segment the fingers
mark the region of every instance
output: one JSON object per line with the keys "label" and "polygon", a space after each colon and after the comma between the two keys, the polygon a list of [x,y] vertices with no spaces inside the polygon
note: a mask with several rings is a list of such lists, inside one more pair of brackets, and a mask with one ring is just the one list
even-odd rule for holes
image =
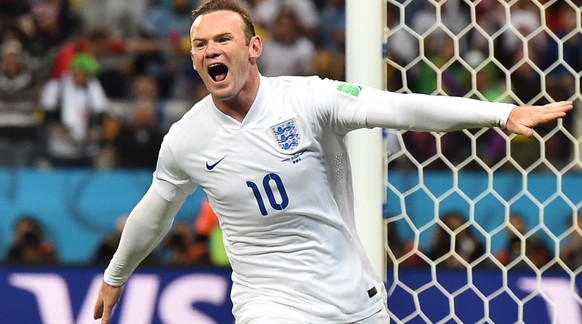
{"label": "fingers", "polygon": [[105,324],[110,323],[110,322],[112,311],[114,304],[107,306],[104,307],[102,315],[102,322],[100,323]]}
{"label": "fingers", "polygon": [[549,122],[566,116],[566,112],[557,110],[559,111],[541,111],[539,115],[534,121],[536,123],[532,126],[537,126],[537,125]]}
{"label": "fingers", "polygon": [[523,127],[522,132],[521,130],[521,134],[526,135],[524,136],[531,137],[533,134],[533,129],[528,127]]}
{"label": "fingers", "polygon": [[557,119],[565,117],[567,112],[573,109],[573,105],[572,101],[562,101],[550,103],[540,107],[538,110],[541,114],[539,118],[541,123],[548,122]]}
{"label": "fingers", "polygon": [[522,134],[529,137],[533,135],[533,128],[542,124],[550,122],[566,116],[567,112],[573,109],[573,105],[572,101],[559,101],[540,106],[528,106],[516,107],[510,114],[506,127],[509,131],[518,134]]}
{"label": "fingers", "polygon": [[93,316],[96,321],[102,317],[103,309],[104,308],[100,307],[95,306]]}
{"label": "fingers", "polygon": [[105,324],[110,323],[112,313],[114,307],[119,301],[122,289],[122,287],[115,287],[107,285],[105,282],[102,282],[97,298],[94,309],[94,313],[93,315],[95,320],[102,318],[101,323]]}
{"label": "fingers", "polygon": [[95,320],[99,319],[102,317],[103,309],[103,301],[101,291],[98,295],[97,300],[94,307],[94,311],[93,315]]}
{"label": "fingers", "polygon": [[558,101],[560,102],[555,102],[549,103],[544,106],[547,106],[549,108],[553,108],[564,109],[562,108],[568,109],[568,110],[573,108],[573,102],[571,101]]}
{"label": "fingers", "polygon": [[573,105],[572,101],[559,101],[561,102],[556,102],[547,104],[541,107],[540,107],[542,111],[549,114],[556,113],[561,117],[565,116],[565,114],[569,111],[573,109]]}
{"label": "fingers", "polygon": [[94,309],[94,313],[93,315],[95,320],[100,319],[102,319],[101,323],[105,324],[110,322],[111,317],[113,309],[116,303],[106,305],[103,301],[102,299],[99,299],[96,304]]}
{"label": "fingers", "polygon": [[517,124],[512,130],[509,130],[513,133],[524,135],[528,137],[531,137],[533,134],[533,128],[529,126],[521,124]]}

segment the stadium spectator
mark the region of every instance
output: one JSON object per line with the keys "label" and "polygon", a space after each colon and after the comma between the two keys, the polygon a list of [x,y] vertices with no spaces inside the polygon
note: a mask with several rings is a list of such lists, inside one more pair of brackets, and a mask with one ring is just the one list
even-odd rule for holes
{"label": "stadium spectator", "polygon": [[[455,60],[455,40],[446,35],[440,38],[438,47],[433,51],[428,52],[427,56],[437,69],[445,69],[438,74],[434,67],[427,65],[422,65],[419,74],[419,80],[423,81],[417,83],[418,87],[417,91],[421,93],[430,94],[436,93],[441,90],[448,95],[455,96],[463,96],[467,94],[470,89],[470,84],[471,76],[468,70],[457,60]],[[441,88],[436,88],[438,83]],[[437,82],[440,78],[441,82]]]}
{"label": "stadium spectator", "polygon": [[397,222],[388,222],[386,225],[387,243],[391,254],[386,257],[388,267],[389,267],[396,263],[400,266],[409,267],[416,267],[421,266],[424,262],[420,257],[413,241],[404,240],[400,234],[397,226]]}
{"label": "stadium spectator", "polygon": [[572,270],[579,269],[582,265],[582,212],[579,212],[575,218],[571,219],[570,217],[570,228],[568,229],[569,233],[567,237],[564,240],[564,246],[561,253],[561,258],[566,265]]}
{"label": "stadium spectator", "polygon": [[[166,78],[160,84],[161,95],[165,97],[170,97],[190,98],[191,83],[196,82],[197,78],[191,68],[189,49],[189,39],[188,34],[190,23],[190,15],[192,6],[196,4],[190,0],[171,0],[168,5],[162,2],[149,8],[142,30],[158,41],[162,47],[162,51],[156,54],[161,55],[162,64],[157,67],[160,69],[157,73],[163,73],[159,76]],[[141,71],[140,73],[152,74],[154,71]]]}
{"label": "stadium spectator", "polygon": [[43,226],[35,215],[27,214],[23,214],[18,219],[15,225],[12,242],[8,250],[6,257],[6,262],[10,264],[25,264],[30,265],[53,264],[59,262],[57,250],[53,244],[45,238],[45,230]]}
{"label": "stadium spectator", "polygon": [[24,51],[20,42],[16,40],[10,40],[3,43],[0,49],[1,58],[0,85],[0,100],[5,101],[30,100],[37,97],[38,93],[38,81],[28,67],[26,63],[27,55]]}
{"label": "stadium spectator", "polygon": [[516,214],[512,214],[509,219],[509,223],[507,227],[507,233],[508,237],[504,249],[498,252],[497,258],[502,264],[506,265],[511,262],[515,260],[522,259],[521,248],[524,240],[523,235],[526,231],[526,227],[524,218],[520,215]]}
{"label": "stadium spectator", "polygon": [[150,101],[154,105],[156,117],[156,127],[160,130],[165,133],[174,121],[167,113],[167,98],[160,97],[159,83],[153,75],[143,74],[134,76],[133,80],[132,93],[130,99],[135,102],[142,101]]}
{"label": "stadium spectator", "polygon": [[102,121],[109,108],[109,100],[105,94],[96,76],[99,66],[95,59],[91,55],[82,53],[76,55],[73,59],[70,72],[59,79],[52,79],[44,87],[41,94],[40,103],[46,114],[45,122],[47,129],[47,155],[52,166],[59,167],[92,167],[93,159],[98,153],[98,146],[101,141],[101,131]]}
{"label": "stadium spectator", "polygon": [[[422,35],[426,33],[424,48],[425,52],[438,52],[440,48],[445,46],[443,40],[450,37],[444,30],[444,26],[455,35],[459,35],[461,31],[467,27],[468,23],[467,15],[465,13],[468,7],[465,3],[459,0],[450,0],[437,7],[431,2],[424,2],[424,7],[414,13],[411,19],[410,26],[417,34]],[[459,48],[462,52],[467,49],[466,38],[458,38]],[[440,11],[438,17],[436,11]],[[440,21],[436,20],[440,15]]]}
{"label": "stadium spectator", "polygon": [[[534,265],[539,268],[545,265],[551,258],[551,253],[545,242],[537,235],[528,231],[528,226],[525,217],[518,213],[512,213],[509,218],[509,223],[507,226],[507,242],[502,250],[497,253],[497,258],[502,264],[506,265],[513,264],[512,267],[523,268],[529,268],[528,262],[524,259],[526,258]],[[526,251],[523,254],[522,250]]]}
{"label": "stadium spectator", "polygon": [[[438,154],[438,149],[439,147],[447,148],[449,143],[447,140],[451,136],[444,136],[452,134],[437,135],[427,132],[405,132],[402,136],[405,147],[413,159],[407,158],[398,160],[395,166],[404,169],[416,168],[417,164],[424,164],[423,168],[427,170],[446,170],[448,167],[442,159],[435,158]],[[454,144],[453,147],[457,147]]]}
{"label": "stadium spectator", "polygon": [[252,13],[255,23],[265,29],[271,31],[275,29],[277,17],[281,11],[293,11],[298,20],[298,33],[304,35],[313,41],[316,36],[316,31],[319,25],[319,14],[317,8],[312,0],[252,0]]}
{"label": "stadium spectator", "polygon": [[[486,59],[486,55],[479,50],[475,49],[470,51],[464,58],[470,66],[476,70],[475,74],[476,78],[476,87],[477,93],[472,96],[477,99],[483,99],[492,102],[507,101],[508,99],[503,96],[504,90],[504,85],[499,78],[500,71],[492,62],[481,66]],[[477,155],[486,165],[491,167],[500,161],[506,154],[505,150],[507,143],[501,134],[503,130],[488,129],[480,136],[477,142]],[[481,170],[481,166],[474,164],[470,166]]]}
{"label": "stadium spectator", "polygon": [[539,230],[535,232],[529,232],[525,235],[527,236],[525,241],[526,249],[526,255],[528,259],[532,262],[535,267],[540,268],[544,266],[553,259],[554,255],[546,242],[540,234],[544,231]]}
{"label": "stadium spectator", "polygon": [[83,24],[83,30],[86,31],[98,29],[104,29],[113,37],[123,39],[130,39],[138,36],[141,17],[145,17],[149,4],[150,0],[134,0],[128,1],[106,0],[95,1],[85,0],[79,4],[78,12]]}
{"label": "stadium spectator", "polygon": [[49,53],[60,46],[71,38],[79,34],[81,28],[81,24],[78,14],[69,6],[69,1],[63,0],[37,0],[30,2],[30,10],[25,19],[30,19],[33,24],[31,27],[29,36],[37,40],[44,53]]}
{"label": "stadium spectator", "polygon": [[52,48],[48,49],[44,47],[44,42],[41,35],[38,34],[33,19],[28,15],[22,15],[14,24],[2,24],[2,42],[6,42],[12,40],[22,43],[23,53],[26,53],[26,64],[30,71],[34,73],[39,82],[45,82],[50,76],[52,61],[54,56],[53,52],[58,49]]}
{"label": "stadium spectator", "polygon": [[[438,93],[443,92],[451,96],[464,96],[470,91],[470,82],[471,76],[469,72],[459,61],[455,59],[455,40],[447,35],[443,34],[432,40],[439,42],[431,52],[427,53],[428,57],[437,69],[442,69],[447,66],[443,71],[437,71],[431,66],[424,64],[419,70],[419,82],[416,83],[418,87],[417,92],[428,94]],[[470,156],[471,145],[470,140],[463,132],[450,132],[435,139],[440,142],[440,149],[445,158],[455,164],[462,162]],[[431,134],[426,134],[421,136],[409,134],[406,137],[414,139],[422,139],[430,142],[431,152],[433,147],[436,155],[436,141]],[[430,167],[435,168],[447,168],[443,163],[437,162]],[[424,150],[424,146],[416,146],[415,151]],[[435,155],[426,156],[427,160]]]}
{"label": "stadium spectator", "polygon": [[180,221],[174,226],[172,230],[162,242],[160,252],[163,258],[165,264],[176,266],[190,266],[194,265],[203,266],[210,266],[212,264],[209,258],[208,245],[204,237],[196,235],[192,226],[186,221]]}
{"label": "stadium spectator", "polygon": [[[541,26],[540,18],[541,14],[538,7],[533,3],[529,1],[517,1],[512,4],[508,4],[501,1],[493,0],[483,1],[476,9],[476,20],[478,25],[485,31],[487,35],[492,35],[499,34],[493,40],[493,45],[494,57],[502,64],[500,65],[510,70],[514,65],[512,59],[515,51],[523,47],[524,38],[529,37],[530,39],[526,41],[528,48],[528,53],[532,55],[531,59],[536,64],[540,64],[543,57],[542,53],[546,50],[547,40],[543,32],[532,36]],[[483,37],[478,30],[472,30],[471,47],[488,53],[489,45],[487,38]],[[552,16],[546,14],[545,19],[549,20]],[[510,17],[506,14],[509,12]]]}
{"label": "stadium spectator", "polygon": [[320,12],[319,26],[317,30],[317,43],[318,47],[332,54],[345,53],[346,21],[345,0],[326,0],[323,7]]}
{"label": "stadium spectator", "polygon": [[[540,68],[544,69],[544,76],[546,81],[545,90],[551,98],[571,98],[581,91],[576,88],[577,73],[582,70],[582,33],[570,33],[577,28],[576,23],[577,11],[565,2],[560,2],[550,8],[555,8],[548,15],[554,19],[553,32],[563,41],[557,42],[552,38],[548,38],[547,49],[544,53]],[[572,142],[563,132],[559,132],[545,140],[546,157],[552,165],[559,169],[565,166],[572,160],[574,149]],[[575,136],[579,136],[574,129],[581,119],[574,116],[569,116],[562,121],[563,128]],[[544,128],[544,135],[557,125],[554,124]]]}
{"label": "stadium spectator", "polygon": [[145,75],[149,75],[155,78],[159,92],[159,96],[162,98],[167,99],[173,96],[174,92],[175,74],[175,66],[169,64],[169,55],[164,44],[160,41],[152,34],[145,32],[141,32],[140,37],[144,42],[157,43],[159,44],[159,48],[148,51],[142,51],[135,53],[132,58],[131,63],[131,72],[133,76]]}
{"label": "stadium spectator", "polygon": [[115,165],[120,168],[141,168],[154,170],[155,168],[158,154],[164,135],[158,127],[155,104],[152,100],[140,99],[135,102],[134,111],[128,120],[122,121],[119,132],[113,143]]}
{"label": "stadium spectator", "polygon": [[483,243],[477,238],[468,224],[466,218],[459,212],[448,212],[442,218],[442,226],[440,223],[432,239],[430,250],[427,254],[433,261],[447,254],[455,252],[442,262],[446,266],[455,268],[464,267],[463,261],[467,263],[471,263],[486,252]]}
{"label": "stadium spectator", "polygon": [[[414,30],[419,33],[429,33],[426,38],[425,49],[425,54],[432,64],[422,64],[415,68],[411,75],[415,75],[417,80],[412,83],[415,92],[427,94],[444,93],[451,96],[466,96],[471,89],[471,74],[467,69],[456,57],[457,51],[461,52],[466,46],[466,38],[460,39],[454,39],[439,28],[431,30],[436,21],[436,9],[431,3],[426,3],[424,8],[413,17],[412,24]],[[446,158],[454,164],[458,164],[468,158],[471,153],[470,139],[462,132],[450,132],[439,137],[435,140],[440,142],[440,150]],[[432,158],[436,153],[436,142],[431,134],[406,134],[407,141],[413,144],[406,146],[414,150],[413,156],[421,161]],[[440,8],[442,16],[442,23],[455,34],[460,32],[467,24],[466,19],[458,17],[464,17],[461,5],[458,0],[448,2]],[[433,169],[442,169],[448,167],[441,161],[436,161],[429,166]],[[430,149],[424,153],[424,146],[418,146],[418,141],[426,142]]]}
{"label": "stadium spectator", "polygon": [[345,4],[345,0],[326,0],[323,4],[320,15],[320,21],[316,41],[316,53],[314,59],[312,60],[313,72],[319,76],[324,78],[337,79],[345,79],[345,25],[346,21]]}
{"label": "stadium spectator", "polygon": [[20,21],[19,24],[9,24],[1,26],[0,44],[12,42],[20,43],[20,50],[21,58],[25,64],[27,70],[33,74],[36,82],[40,84],[50,77],[50,68],[52,56],[51,53],[42,52],[42,49],[38,48],[38,45],[34,39],[29,39],[26,34],[27,22],[29,22],[32,26],[32,21],[27,19],[25,15]]}
{"label": "stadium spectator", "polygon": [[106,82],[101,82],[102,88],[105,84],[104,90],[109,97],[122,97],[126,92],[127,82],[121,73],[117,71],[119,66],[108,65],[103,67],[102,63],[108,57],[120,55],[127,49],[124,40],[112,38],[105,29],[95,29],[83,34],[79,37],[64,44],[60,47],[53,61],[52,69],[52,78],[59,79],[69,72],[71,63],[75,56],[81,53],[89,55],[100,64],[100,69],[96,73],[95,77],[104,77]]}
{"label": "stadium spectator", "polygon": [[146,13],[146,19],[142,21],[142,29],[151,33],[158,39],[165,42],[181,42],[183,37],[187,37],[190,23],[190,15],[193,3],[189,0],[169,0],[170,5],[166,5],[162,2],[155,4],[148,9]]}
{"label": "stadium spectator", "polygon": [[83,33],[77,38],[72,39],[62,45],[59,49],[52,61],[52,78],[61,78],[64,74],[68,72],[72,59],[79,53],[89,54],[99,63],[100,67],[97,75],[108,97],[116,99],[126,98],[129,95],[132,75],[136,73],[133,69],[134,60],[138,57],[143,56],[152,55],[160,51],[164,47],[157,40],[140,35],[129,39],[114,37],[110,34],[107,29],[101,28],[95,28]]}
{"label": "stadium spectator", "polygon": [[[510,77],[512,90],[517,102],[536,104],[546,103],[546,99],[539,95],[543,93],[542,88],[542,76],[529,64],[521,61],[526,58],[523,50],[520,46],[512,52],[512,64],[517,67]],[[517,136],[511,140],[511,145],[512,157],[521,167],[526,168],[530,166],[540,158],[540,142],[534,137],[529,138],[524,136]],[[538,132],[543,133],[548,132],[546,126],[539,128]],[[530,58],[535,53],[529,53]]]}
{"label": "stadium spectator", "polygon": [[[576,93],[575,84],[575,79],[571,71],[582,71],[582,34],[578,33],[571,34],[571,31],[576,30],[576,10],[565,3],[558,3],[558,8],[552,16],[555,20],[556,25],[552,31],[554,32],[557,37],[563,40],[563,42],[557,42],[550,38],[547,43],[548,49],[543,57],[544,61],[542,67],[547,68],[558,62],[561,63],[547,72],[547,91],[553,98],[558,97],[570,97]],[[564,56],[560,57],[561,48]]]}
{"label": "stadium spectator", "polygon": [[38,81],[27,67],[25,60],[26,56],[22,48],[21,43],[15,40],[10,40],[3,43],[0,49],[1,60],[0,81],[0,166],[33,166],[37,157],[40,125],[35,101],[38,95],[39,87]]}
{"label": "stadium spectator", "polygon": [[[512,27],[503,32],[502,43],[504,50],[510,53],[523,49],[525,43],[527,50],[527,57],[534,64],[539,66],[543,61],[543,57],[547,47],[547,41],[545,33],[536,33],[537,30],[542,27],[540,8],[534,2],[528,1],[517,1],[511,5],[510,18],[507,23]],[[514,65],[510,64],[506,68],[510,68]],[[525,37],[530,38],[524,42]]]}
{"label": "stadium spectator", "polygon": [[[101,240],[98,245],[95,251],[91,262],[95,264],[106,265],[109,261],[115,252],[121,238],[121,234],[126,223],[128,214],[124,213],[118,217],[117,221],[116,221],[114,230],[110,233],[106,234]],[[144,261],[144,264],[149,265],[156,265],[160,264],[159,255],[155,252],[148,255]]]}
{"label": "stadium spectator", "polygon": [[[413,60],[418,57],[419,50],[416,38],[403,28],[400,21],[404,17],[400,17],[400,11],[396,8],[388,7],[386,15],[386,26],[390,31],[391,35],[387,38],[386,45],[386,53],[389,60],[401,66],[405,66]],[[387,64],[386,85],[388,90],[393,91],[399,91],[404,85],[404,79],[400,72],[390,64]],[[416,77],[412,77],[406,80],[410,89],[417,89],[415,82],[418,81]]]}
{"label": "stadium spectator", "polygon": [[315,46],[311,40],[300,33],[300,29],[298,25],[298,20],[295,12],[291,10],[281,10],[278,15],[270,37],[264,43],[264,50],[262,55],[259,60],[259,64],[265,76],[302,75],[310,75],[313,71],[313,65],[316,52]]}
{"label": "stadium spectator", "polygon": [[114,231],[104,236],[99,243],[92,258],[92,262],[98,264],[107,264],[115,252],[119,243],[121,236],[122,231],[125,225],[127,218],[127,214],[123,214],[118,218],[116,222]]}
{"label": "stadium spectator", "polygon": [[541,75],[529,64],[522,61],[525,59],[530,58],[534,53],[528,53],[528,57],[525,56],[525,53],[520,46],[513,51],[512,60],[512,65],[517,67],[511,75],[512,90],[519,101],[525,104],[530,103],[532,104],[546,102],[539,96],[542,92]]}

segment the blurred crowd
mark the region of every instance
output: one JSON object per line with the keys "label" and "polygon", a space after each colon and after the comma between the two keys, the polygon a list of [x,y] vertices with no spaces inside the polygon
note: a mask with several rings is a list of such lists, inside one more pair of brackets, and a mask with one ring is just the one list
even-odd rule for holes
{"label": "blurred crowd", "polygon": [[[202,0],[137,0],[125,1],[107,0],[99,1],[77,0],[2,0],[0,6],[0,167],[26,167],[153,168],[163,136],[170,126],[197,100],[206,95],[206,90],[192,66],[190,57],[189,30],[191,12]],[[247,2],[256,21],[258,33],[264,38],[265,51],[259,62],[263,75],[318,75],[339,79],[344,79],[345,9],[343,0],[256,0]]]}
{"label": "blurred crowd", "polygon": [[[169,127],[206,92],[190,61],[188,37],[191,11],[203,0],[133,0],[129,1],[47,0],[2,0],[0,7],[0,166],[126,168],[153,167],[161,139]],[[541,104],[555,100],[575,99],[580,92],[577,74],[582,68],[582,35],[576,32],[576,10],[570,2],[557,2],[544,8],[529,0],[519,0],[511,3],[495,0],[483,0],[472,7],[463,0],[449,0],[436,7],[432,2],[411,0],[403,8],[400,1],[388,1],[387,12],[387,84],[388,90],[473,97],[486,100],[512,102],[518,104]],[[259,34],[264,38],[264,51],[258,63],[265,76],[291,75],[315,75],[345,80],[345,0],[247,0]],[[466,169],[480,169],[501,163],[509,169],[517,168],[505,159],[509,144],[513,162],[525,169],[544,158],[557,169],[571,164],[578,125],[571,114],[561,122],[563,129],[554,133],[555,122],[537,130],[544,140],[516,136],[510,140],[498,129],[440,134],[408,132],[389,149],[394,152],[405,146],[413,159],[406,157],[392,163],[403,169],[421,164],[428,169],[445,169],[463,163]],[[476,139],[476,155],[471,148],[473,135]],[[438,153],[446,159],[430,159]]]}
{"label": "blurred crowd", "polygon": [[[148,265],[196,266],[205,267],[228,267],[229,263],[222,240],[222,232],[219,226],[217,217],[206,199],[204,199],[199,211],[192,222],[182,220],[176,223],[170,233],[165,237],[161,243],[142,263]],[[25,265],[29,266],[48,265],[56,265],[64,263],[59,256],[59,249],[51,238],[50,231],[43,223],[41,218],[33,214],[26,213],[19,216],[13,228],[12,239],[4,256],[0,258],[0,263],[10,265]],[[92,254],[88,258],[87,263],[97,265],[107,265],[117,249],[128,214],[121,214],[111,232],[103,234]]]}
{"label": "blurred crowd", "polygon": [[[134,168],[154,169],[162,138],[171,125],[199,99],[208,94],[191,64],[189,36],[191,11],[203,0],[0,0],[0,167],[128,169]],[[254,0],[247,1],[256,22],[256,30],[263,38],[266,48],[259,62],[263,75],[317,75],[338,79],[344,79],[345,0]],[[192,215],[193,222],[177,222],[160,246],[144,261],[151,264],[228,266],[217,218],[205,200],[198,215]],[[14,226],[13,240],[7,254],[0,262],[12,264],[60,264],[59,249],[47,236],[41,219],[33,215],[22,215]],[[110,233],[105,235],[90,260],[97,264],[108,262],[117,246],[127,215],[122,215]]]}
{"label": "blurred crowd", "polygon": [[[486,233],[482,227],[471,222],[462,211],[449,211],[440,216],[434,224],[419,234],[415,234],[417,239],[407,240],[401,235],[402,231],[397,222],[387,222],[388,252],[387,260],[389,265],[397,264],[402,267],[427,267],[432,264],[436,264],[440,268],[465,269],[472,267],[484,269],[503,268],[530,271],[535,271],[541,269],[560,269],[574,271],[579,270],[582,265],[582,212],[564,218],[569,222],[565,226],[566,230],[557,237],[548,234],[548,230],[537,224],[528,224],[528,219],[519,213],[513,212],[502,225],[502,232]],[[419,244],[418,240],[425,235],[430,235],[429,244]],[[490,243],[494,240],[498,240],[502,243],[500,248],[492,249]],[[493,235],[492,239],[487,239],[485,235]]]}
{"label": "blurred crowd", "polygon": [[[458,269],[475,268],[485,269],[502,268],[524,271],[536,271],[542,269],[577,271],[582,267],[582,212],[568,217],[565,231],[556,238],[537,224],[528,224],[528,220],[520,213],[512,213],[503,225],[503,230],[494,234],[495,238],[487,239],[482,228],[470,222],[462,211],[449,211],[440,216],[433,225],[419,233],[416,241],[404,239],[396,222],[387,222],[387,259],[389,267],[396,264],[400,267],[427,267],[433,263],[440,268]],[[142,263],[148,265],[192,266],[203,267],[228,267],[229,263],[222,241],[222,235],[217,218],[207,200],[203,200],[201,207],[193,222],[183,220],[176,223],[171,231],[160,244]],[[0,257],[0,263],[11,265],[54,265],[61,264],[58,247],[53,243],[41,219],[31,214],[23,214],[17,220],[13,230],[13,238],[4,257]],[[87,263],[98,265],[107,265],[117,248],[128,214],[122,214],[111,232],[104,234]],[[419,244],[417,239],[425,235],[430,235],[430,242],[426,244]],[[491,240],[501,241],[501,247],[494,250],[490,249]]]}
{"label": "blurred crowd", "polygon": [[[154,168],[161,141],[171,124],[207,93],[190,60],[189,29],[191,12],[202,0],[0,0],[0,167],[66,168],[79,167],[103,169],[120,168]],[[469,6],[462,0],[443,1],[439,13],[431,1],[411,0],[406,3],[406,17],[400,17],[399,1],[388,1],[387,82],[389,90],[445,94],[521,104],[542,104],[551,100],[573,99],[580,91],[577,76],[582,69],[582,34],[570,32],[576,29],[576,11],[569,5],[580,1],[556,2],[542,14],[539,7],[528,0],[516,0],[508,7],[496,0],[481,0],[476,7],[476,20],[472,22]],[[264,38],[264,51],[258,62],[263,75],[316,75],[340,80],[345,79],[345,0],[247,0],[259,34]],[[522,167],[528,167],[543,157],[557,167],[567,165],[574,149],[568,134],[574,134],[572,117],[563,120],[564,130],[551,134],[552,124],[538,131],[547,138],[544,145],[535,138],[514,137],[508,142],[501,130],[473,130],[479,162],[465,163],[471,155],[471,140],[466,132],[439,134],[406,132],[400,141],[388,141],[390,152],[398,152],[404,144],[410,153],[395,161],[396,167],[405,168],[421,165],[430,169],[444,169],[463,163],[468,169],[505,163],[506,145],[511,145],[512,158]],[[193,223],[178,223],[157,250],[146,261],[154,264],[190,265],[195,264],[227,265],[216,218],[204,203],[199,215],[193,215]],[[484,240],[474,237],[464,218],[457,213],[440,219],[431,250],[425,252],[426,258],[441,260],[452,268],[483,256]],[[3,261],[10,263],[59,263],[58,250],[45,236],[41,222],[32,215],[23,216],[15,227],[13,243]],[[513,216],[508,223],[508,246],[497,258],[501,264],[516,262],[515,256],[527,264],[543,265],[553,258],[552,251],[537,240]],[[580,220],[572,223],[566,246],[562,247],[564,261],[572,267],[579,267],[582,248]],[[125,218],[123,214],[112,233],[104,237],[93,258],[95,264],[108,261],[116,247]],[[406,264],[424,263],[408,242],[399,242],[397,232],[389,229],[392,252]],[[446,160],[431,158],[439,152]],[[419,59],[420,48],[426,60]],[[542,16],[547,27],[542,29]],[[439,16],[443,24],[435,24]]]}
{"label": "blurred crowd", "polygon": [[[582,1],[559,1],[541,6],[548,1],[520,0],[516,1],[482,0],[470,6],[466,1],[450,0],[441,3],[440,10],[430,1],[413,1],[405,5],[405,17],[401,17],[397,1],[389,1],[388,20],[388,89],[395,91],[409,91],[428,94],[442,94],[471,97],[484,100],[529,105],[538,105],[553,101],[578,99],[581,91],[577,76],[582,69],[582,35],[578,31],[579,11]],[[575,138],[582,136],[574,113],[560,122],[561,131],[552,131],[558,123],[552,123],[536,130],[545,141],[518,135],[510,140],[498,129],[455,132],[442,135],[406,132],[400,145],[405,145],[413,157],[414,161],[403,158],[393,163],[405,167],[415,167],[419,164],[428,169],[445,169],[462,164],[465,169],[481,169],[491,167],[516,170],[516,164],[523,168],[545,169],[547,165],[542,160],[558,169],[570,166],[575,158]],[[515,164],[505,159],[508,145],[511,149],[510,155]],[[430,159],[438,153],[448,161]],[[399,150],[398,143],[390,148],[392,152]],[[477,151],[473,156],[472,143]]]}

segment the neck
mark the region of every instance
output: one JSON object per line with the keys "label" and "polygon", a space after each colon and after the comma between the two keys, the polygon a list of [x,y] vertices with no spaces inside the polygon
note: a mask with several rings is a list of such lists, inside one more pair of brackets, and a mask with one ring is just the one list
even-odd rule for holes
{"label": "neck", "polygon": [[213,99],[216,106],[221,112],[240,122],[243,121],[255,100],[258,93],[260,82],[260,76],[258,71],[251,71],[248,81],[238,93],[235,97],[225,100],[221,100]]}

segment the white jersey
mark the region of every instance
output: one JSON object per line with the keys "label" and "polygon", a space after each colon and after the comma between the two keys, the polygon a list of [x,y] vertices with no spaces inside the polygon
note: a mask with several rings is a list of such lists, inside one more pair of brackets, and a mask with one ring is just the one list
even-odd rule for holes
{"label": "white jersey", "polygon": [[[219,219],[233,272],[232,300],[234,305],[233,312],[238,321],[244,322],[264,312],[278,312],[292,314],[303,322],[347,323],[366,318],[382,309],[386,302],[381,279],[373,272],[356,232],[354,217],[350,167],[343,136],[351,130],[382,122],[385,127],[423,128],[436,122],[436,128],[452,128],[476,124],[482,125],[503,124],[510,110],[505,107],[484,114],[466,107],[452,107],[450,114],[440,111],[432,114],[448,116],[452,121],[441,125],[437,118],[426,122],[411,112],[391,123],[383,120],[403,113],[400,95],[315,77],[287,77],[271,78],[261,77],[257,98],[243,121],[239,122],[221,113],[209,96],[196,104],[180,121],[173,125],[163,143],[154,180],[159,195],[168,200],[175,199],[172,187],[177,186],[189,195],[198,185],[203,189]],[[382,118],[369,119],[378,106],[387,108]],[[459,117],[463,109],[469,117]]]}

